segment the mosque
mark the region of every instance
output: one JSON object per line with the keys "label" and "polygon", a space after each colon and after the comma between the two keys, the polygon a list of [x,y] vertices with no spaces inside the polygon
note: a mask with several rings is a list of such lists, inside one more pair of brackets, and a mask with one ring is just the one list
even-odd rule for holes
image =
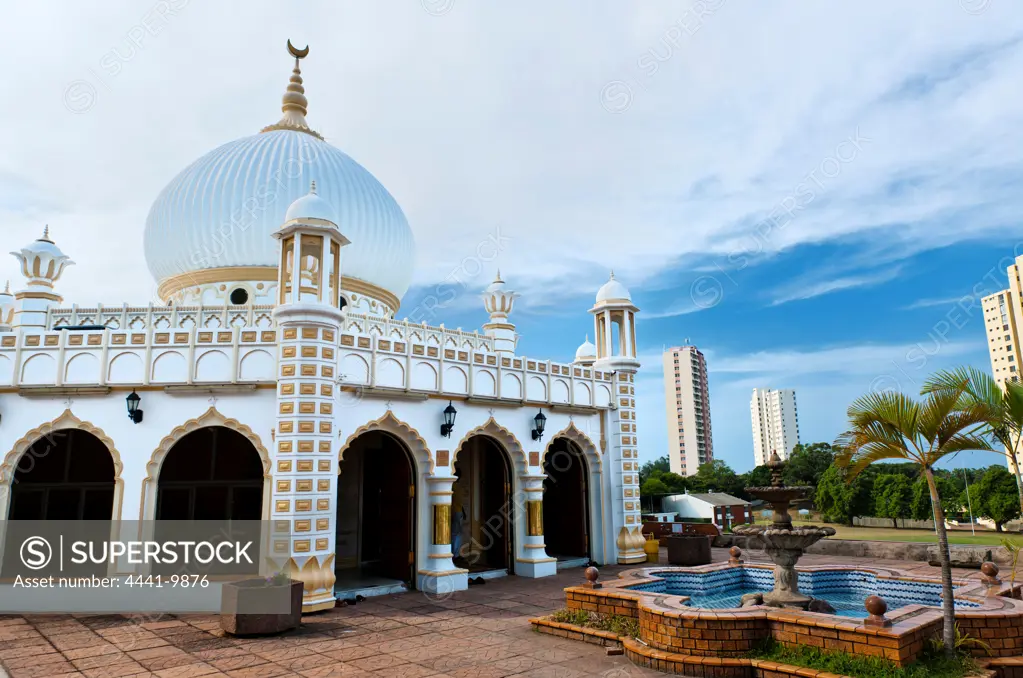
{"label": "mosque", "polygon": [[288,524],[288,537],[273,544],[274,567],[304,582],[304,611],[326,609],[347,592],[446,591],[465,589],[470,578],[506,575],[542,577],[582,563],[635,563],[645,560],[640,515],[635,397],[637,310],[626,287],[613,276],[598,289],[592,309],[595,343],[584,342],[571,365],[517,354],[512,310],[517,296],[498,275],[481,296],[489,320],[474,332],[397,319],[409,283],[416,250],[412,231],[395,199],[368,171],[309,127],[300,60],[309,54],[287,43],[295,62],[277,123],[213,150],[182,170],[156,198],[145,225],[145,259],[158,285],[157,300],[147,306],[66,304],[60,290],[74,275],[73,262],[49,232],[14,252],[24,279],[0,295],[0,535],[12,520],[262,520]]}

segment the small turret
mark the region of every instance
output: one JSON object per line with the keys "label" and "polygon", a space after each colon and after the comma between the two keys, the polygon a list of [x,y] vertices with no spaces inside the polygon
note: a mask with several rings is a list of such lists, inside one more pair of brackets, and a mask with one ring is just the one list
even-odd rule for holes
{"label": "small turret", "polygon": [[59,249],[50,237],[48,226],[45,226],[42,237],[11,254],[20,262],[22,274],[26,277],[26,287],[14,295],[16,301],[12,327],[45,327],[47,309],[62,302],[63,298],[54,291],[55,284],[67,267],[75,263]]}
{"label": "small turret", "polygon": [[484,333],[494,339],[495,352],[510,355],[514,354],[517,338],[514,324],[509,321],[508,317],[511,312],[515,300],[520,296],[513,291],[506,289],[506,283],[502,280],[498,269],[495,279],[486,289],[482,295],[485,307],[490,317],[490,321],[482,326]]}

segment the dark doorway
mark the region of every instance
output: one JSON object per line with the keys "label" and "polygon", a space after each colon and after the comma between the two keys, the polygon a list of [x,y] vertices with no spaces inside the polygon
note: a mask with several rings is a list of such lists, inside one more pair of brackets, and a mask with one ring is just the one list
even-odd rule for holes
{"label": "dark doorway", "polygon": [[415,584],[415,478],[413,461],[406,447],[385,432],[369,432],[357,438],[345,452],[341,463],[338,487],[336,548],[336,589],[343,590],[402,583],[411,589]]}
{"label": "dark doorway", "polygon": [[557,438],[551,444],[544,462],[544,471],[547,477],[544,481],[543,510],[544,538],[548,555],[562,560],[574,558],[589,558],[589,545],[588,476],[585,459],[577,445],[564,438]]}
{"label": "dark doorway", "polygon": [[35,442],[19,459],[12,482],[9,520],[112,520],[115,474],[113,459],[105,444],[92,434],[78,429],[66,429],[55,432]]}
{"label": "dark doorway", "polygon": [[453,485],[453,512],[464,514],[460,539],[453,535],[454,565],[473,571],[512,569],[512,538],[511,469],[507,454],[496,442],[486,436],[478,435],[466,441],[458,453],[454,471],[457,479]]}
{"label": "dark doorway", "polygon": [[190,433],[175,444],[164,460],[159,473],[156,515],[156,520],[260,520],[262,516],[263,484],[263,466],[258,453],[250,441],[238,432],[224,427],[205,427]]}

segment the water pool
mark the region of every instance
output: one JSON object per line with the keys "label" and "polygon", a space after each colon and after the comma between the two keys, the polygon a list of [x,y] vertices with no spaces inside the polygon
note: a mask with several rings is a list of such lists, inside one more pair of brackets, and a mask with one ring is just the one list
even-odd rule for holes
{"label": "water pool", "polygon": [[[934,582],[912,581],[880,577],[871,572],[852,570],[799,570],[799,588],[803,594],[828,601],[836,610],[835,615],[852,618],[864,618],[868,616],[863,602],[869,595],[878,595],[884,598],[890,611],[909,604],[941,606],[941,584]],[[663,580],[628,587],[632,589],[672,595],[689,596],[688,605],[695,608],[712,609],[739,608],[741,596],[748,593],[767,593],[773,588],[773,571],[769,568],[743,566],[697,573],[666,570],[649,573]],[[956,600],[956,608],[970,608],[980,606],[970,601]]]}

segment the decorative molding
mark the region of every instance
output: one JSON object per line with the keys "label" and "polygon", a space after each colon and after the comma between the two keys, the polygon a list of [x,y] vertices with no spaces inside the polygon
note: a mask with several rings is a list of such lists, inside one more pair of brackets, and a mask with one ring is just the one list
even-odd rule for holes
{"label": "decorative molding", "polygon": [[66,430],[79,430],[91,434],[102,442],[111,456],[114,468],[113,484],[114,492],[111,519],[116,520],[121,518],[123,499],[124,482],[121,476],[123,465],[121,457],[112,440],[103,430],[89,422],[81,420],[71,413],[70,409],[65,409],[57,418],[29,431],[13,445],[0,466],[0,540],[4,535],[3,527],[8,515],[11,492],[11,486],[19,461],[27,450],[39,440],[59,431]]}
{"label": "decorative molding", "polygon": [[492,416],[485,423],[471,430],[461,439],[452,456],[451,465],[453,470],[460,451],[467,441],[473,437],[479,435],[489,437],[501,444],[513,463],[521,463],[519,470],[520,474],[524,473],[528,467],[528,459],[523,447],[514,434],[496,422]]}
{"label": "decorative molding", "polygon": [[343,459],[344,454],[359,436],[372,431],[382,431],[390,434],[406,446],[419,468],[419,473],[425,472],[432,476],[434,469],[434,459],[424,438],[414,427],[396,418],[389,408],[383,416],[364,425],[355,430],[343,443],[338,454],[339,465],[338,472],[340,472],[340,463]]}
{"label": "decorative molding", "polygon": [[221,426],[236,431],[249,440],[258,453],[263,467],[264,481],[270,479],[271,465],[271,457],[258,435],[249,427],[234,419],[228,418],[218,411],[215,406],[211,406],[205,413],[176,427],[166,436],[159,443],[146,466],[147,474],[144,482],[154,482],[158,477],[160,468],[167,455],[179,441],[189,434],[203,428]]}
{"label": "decorative molding", "polygon": [[593,470],[597,472],[602,472],[602,460],[597,447],[587,435],[577,428],[574,422],[570,422],[568,426],[551,436],[549,441],[545,448],[540,462],[541,466],[545,463],[547,456],[550,451],[551,447],[558,438],[564,438],[573,443],[581,449],[583,456],[596,466]]}

